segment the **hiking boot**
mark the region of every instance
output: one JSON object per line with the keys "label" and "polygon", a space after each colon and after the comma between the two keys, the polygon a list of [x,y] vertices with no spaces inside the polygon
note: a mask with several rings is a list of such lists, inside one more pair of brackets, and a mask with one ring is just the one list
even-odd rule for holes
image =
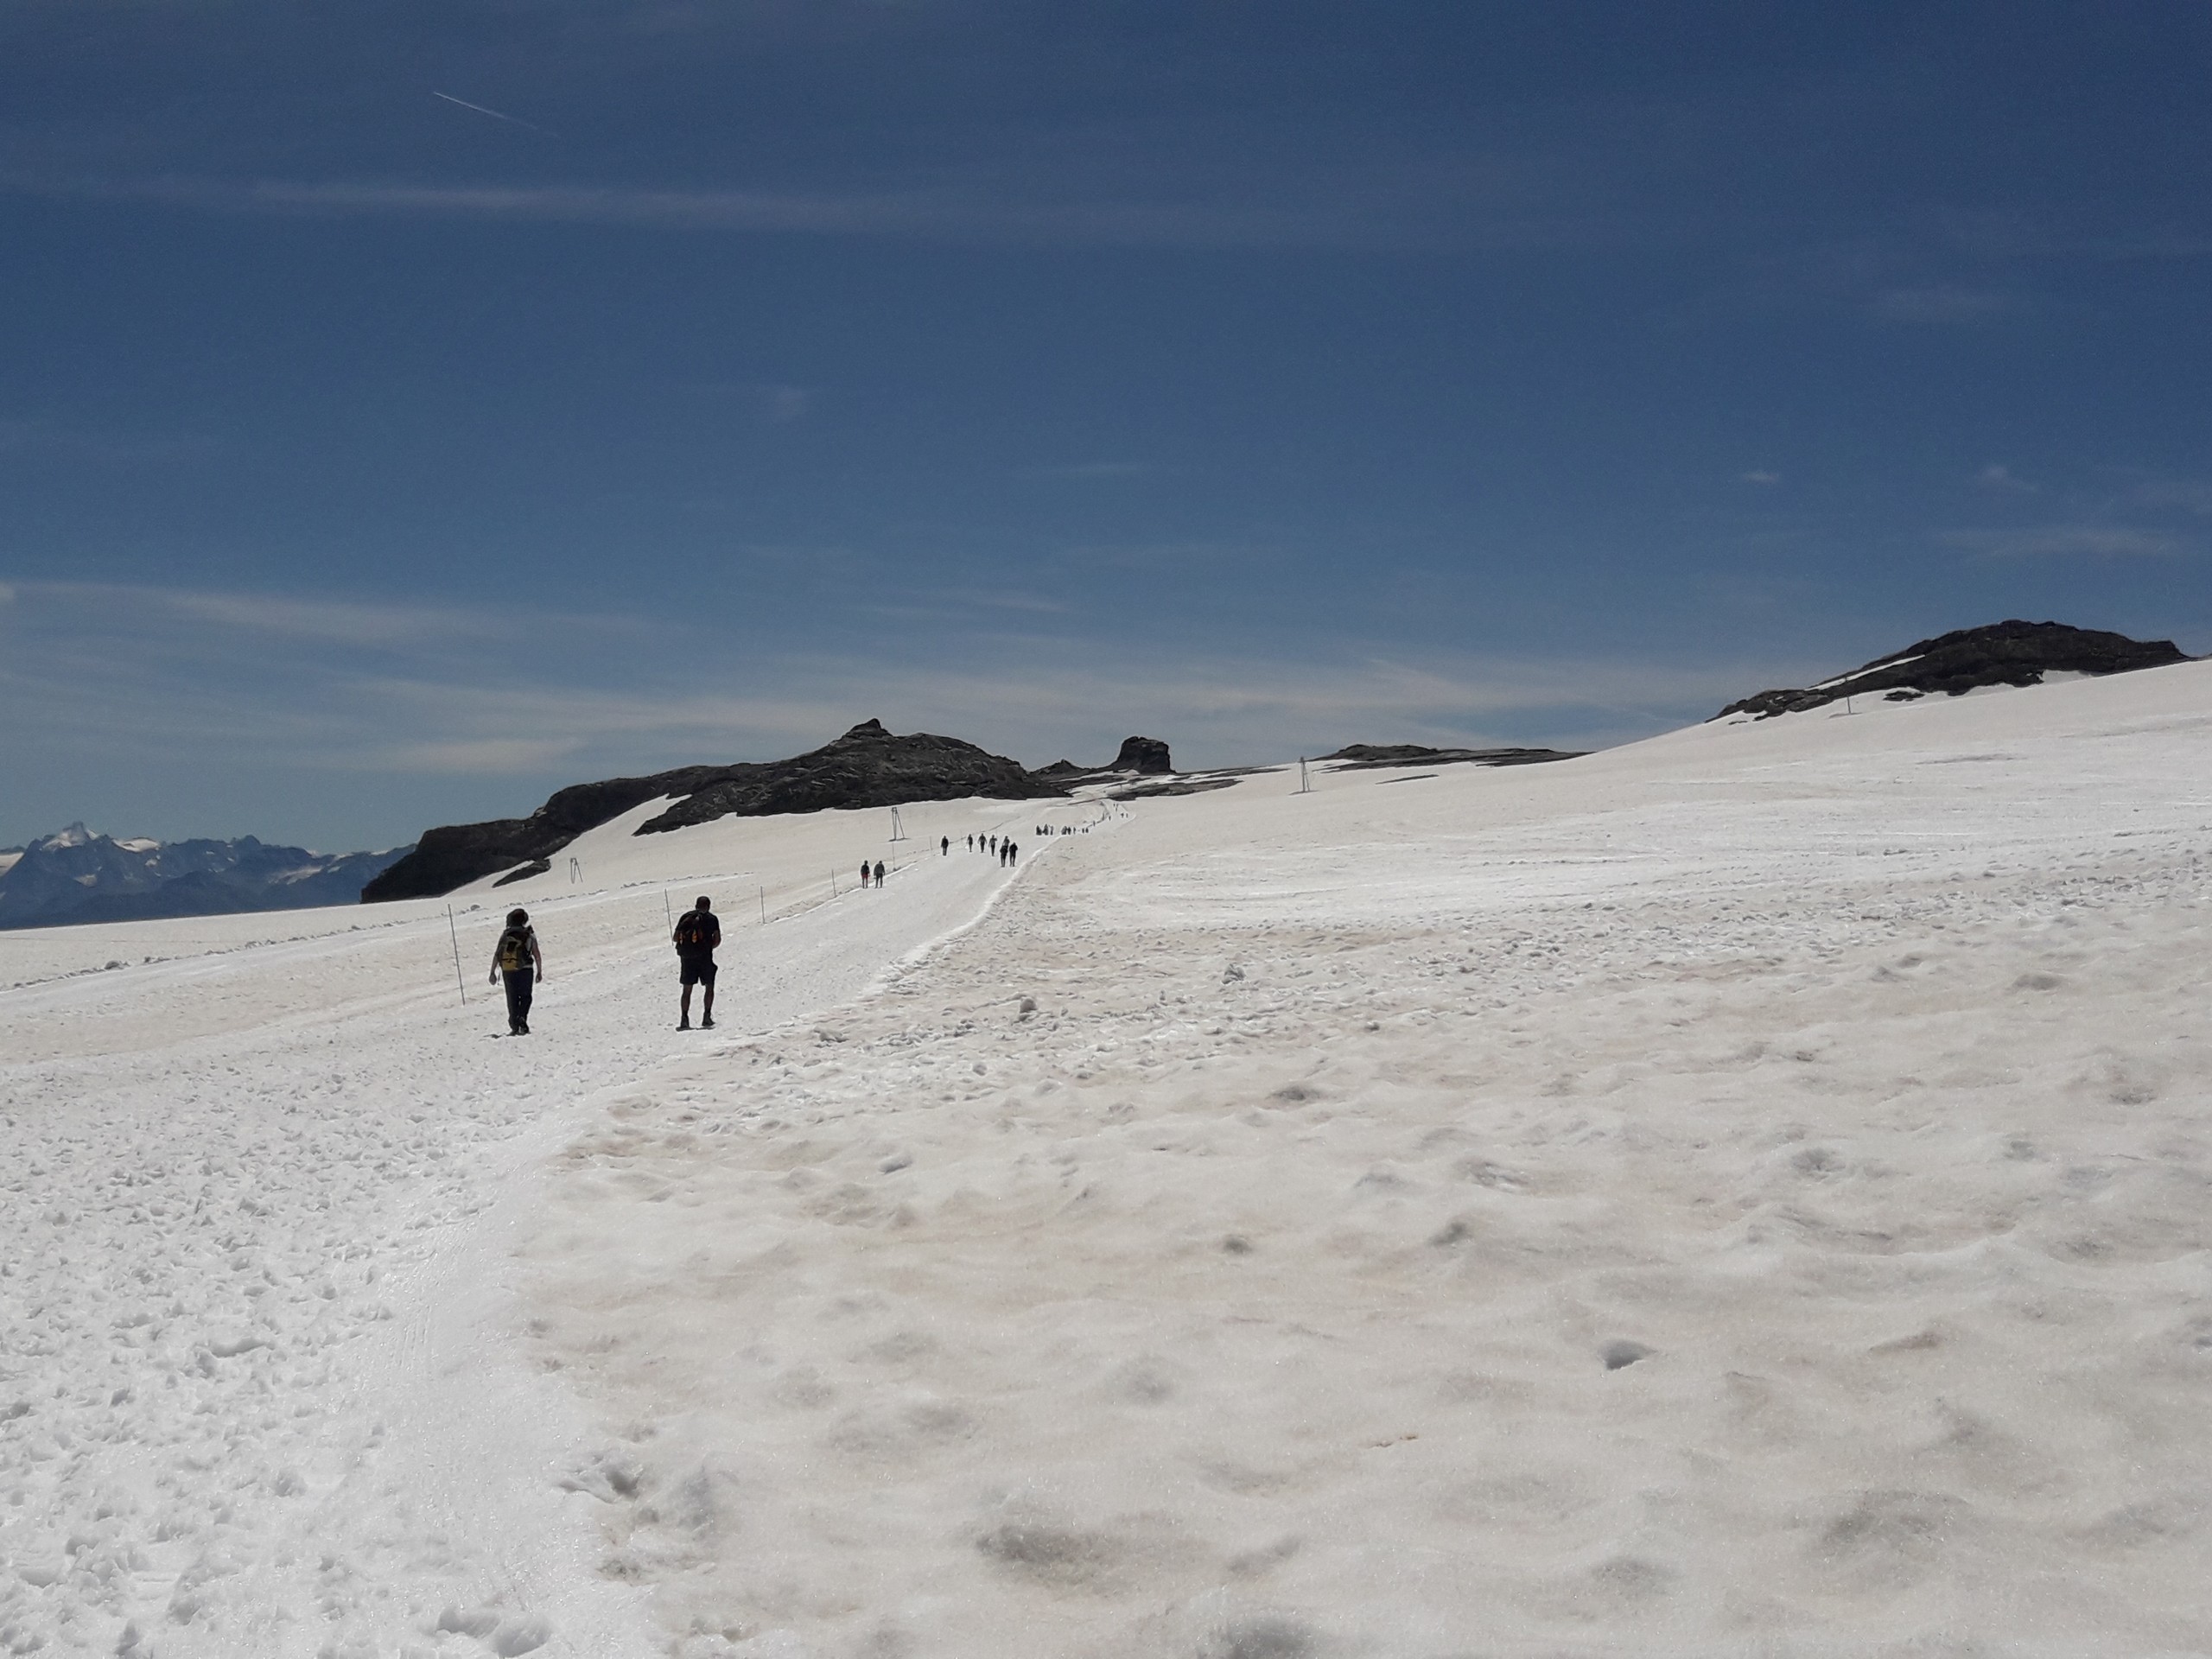
{"label": "hiking boot", "polygon": [[713,1028],[715,1023],[711,1017],[708,1016],[702,1019],[700,1025],[701,1029]]}
{"label": "hiking boot", "polygon": [[691,1022],[687,1018],[679,1021],[678,1031],[686,1031],[692,1028]]}

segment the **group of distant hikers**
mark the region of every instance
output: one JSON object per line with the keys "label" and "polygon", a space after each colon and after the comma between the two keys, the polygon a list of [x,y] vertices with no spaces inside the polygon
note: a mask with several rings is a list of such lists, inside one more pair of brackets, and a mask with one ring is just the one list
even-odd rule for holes
{"label": "group of distant hikers", "polygon": [[[1018,846],[1011,838],[991,835],[970,835],[966,837],[967,844],[970,850],[980,850],[995,855],[1002,866],[1012,866],[1017,861]],[[950,842],[948,836],[942,843],[943,850],[949,855]]]}
{"label": "group of distant hikers", "polygon": [[[678,955],[681,989],[679,1030],[692,1029],[691,1004],[694,985],[703,988],[700,1029],[712,1028],[716,965],[713,956],[721,939],[719,919],[713,914],[710,898],[703,894],[674,925],[671,939]],[[529,1016],[536,985],[544,974],[541,949],[525,909],[511,910],[493,950],[490,982],[504,985],[511,1036],[530,1034]],[[988,834],[966,836],[968,848],[995,855],[1002,867],[1016,864],[1020,849],[1011,838]],[[883,861],[864,861],[860,864],[861,887],[882,888],[887,872]],[[940,855],[949,856],[950,842],[948,835],[940,838]]]}

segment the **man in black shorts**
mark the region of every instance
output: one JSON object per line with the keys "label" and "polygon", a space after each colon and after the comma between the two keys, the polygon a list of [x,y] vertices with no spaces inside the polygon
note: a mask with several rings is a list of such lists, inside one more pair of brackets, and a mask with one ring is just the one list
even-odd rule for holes
{"label": "man in black shorts", "polygon": [[715,1022],[712,1016],[716,966],[712,954],[721,941],[719,921],[711,912],[710,899],[703,895],[697,899],[695,907],[676,923],[672,937],[679,958],[682,987],[680,1029],[690,1029],[690,1010],[694,983],[704,986],[701,1028],[713,1028]]}

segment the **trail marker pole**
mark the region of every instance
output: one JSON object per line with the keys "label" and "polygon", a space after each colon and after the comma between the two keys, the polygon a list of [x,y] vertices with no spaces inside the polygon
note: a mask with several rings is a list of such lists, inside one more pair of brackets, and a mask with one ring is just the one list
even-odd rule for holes
{"label": "trail marker pole", "polygon": [[761,924],[765,925],[766,918],[765,910],[765,887],[760,888],[760,918]]}
{"label": "trail marker pole", "polygon": [[467,1006],[465,977],[461,969],[457,944],[457,927],[454,921],[451,906],[448,905],[447,909],[457,982],[462,1006]]}
{"label": "trail marker pole", "polygon": [[1308,774],[1306,758],[1301,756],[1299,762],[1300,772],[1300,786],[1297,792],[1300,794],[1312,792]]}
{"label": "trail marker pole", "polygon": [[670,903],[667,889],[664,887],[664,918],[672,934],[672,907]]}

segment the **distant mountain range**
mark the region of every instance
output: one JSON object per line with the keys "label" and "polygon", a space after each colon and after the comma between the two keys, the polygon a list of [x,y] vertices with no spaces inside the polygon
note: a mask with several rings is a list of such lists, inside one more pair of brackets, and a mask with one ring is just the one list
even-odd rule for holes
{"label": "distant mountain range", "polygon": [[2010,620],[1928,639],[1808,688],[1768,690],[1726,706],[1713,720],[1745,713],[1760,720],[1812,709],[1848,697],[1874,697],[1902,702],[1936,694],[1955,696],[1990,686],[2024,687],[2042,683],[2049,676],[2101,676],[2190,661],[2171,640],[2139,641],[2115,632],[2082,629],[2063,624]]}
{"label": "distant mountain range", "polygon": [[77,824],[20,849],[0,849],[0,930],[353,904],[368,881],[410,852],[410,848],[334,855],[265,843],[251,836],[227,841],[196,839],[166,843],[149,839],[118,840]]}

